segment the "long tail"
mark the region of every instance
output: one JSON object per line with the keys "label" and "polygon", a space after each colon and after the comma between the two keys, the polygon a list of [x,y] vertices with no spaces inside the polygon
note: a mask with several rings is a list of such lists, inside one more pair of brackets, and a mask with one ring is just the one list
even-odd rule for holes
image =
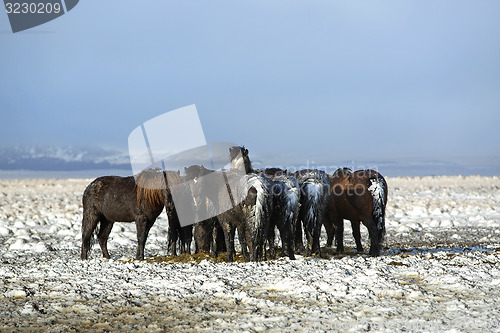
{"label": "long tail", "polygon": [[384,178],[382,176],[370,179],[371,184],[368,188],[372,195],[373,203],[373,217],[376,223],[378,231],[378,238],[380,242],[382,242],[386,233],[385,224],[385,209],[387,202],[387,184]]}
{"label": "long tail", "polygon": [[[95,238],[97,237],[100,227],[100,222],[99,215],[95,211],[92,202],[96,196],[96,192],[98,192],[102,185],[101,180],[100,182],[99,178],[95,180],[85,189],[82,200],[83,210],[83,214],[81,230],[82,238],[82,254],[81,252],[82,259],[86,259],[90,251],[95,243]],[[87,238],[89,242],[89,247],[83,246]]]}
{"label": "long tail", "polygon": [[254,210],[254,216],[248,220],[252,241],[253,250],[251,256],[251,261],[259,261],[262,257],[263,248],[266,236],[263,232],[267,226],[272,203],[271,190],[271,182],[269,178],[262,174],[257,175],[255,174],[251,174],[246,177],[250,189],[254,189],[256,193],[256,198]]}
{"label": "long tail", "polygon": [[309,231],[312,235],[314,233],[314,229],[317,227],[316,224],[319,223],[320,217],[320,211],[319,213],[322,190],[322,185],[318,183],[307,183],[306,186],[307,186],[306,195],[304,202],[305,216],[305,226]]}

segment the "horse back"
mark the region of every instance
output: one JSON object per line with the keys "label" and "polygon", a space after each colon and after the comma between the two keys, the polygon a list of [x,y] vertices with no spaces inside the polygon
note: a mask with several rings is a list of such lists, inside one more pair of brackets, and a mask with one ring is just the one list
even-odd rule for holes
{"label": "horse back", "polygon": [[376,171],[369,169],[365,170],[359,170],[352,173],[349,177],[347,183],[347,190],[346,192],[349,203],[355,210],[358,218],[363,219],[363,217],[371,217],[373,213],[373,199],[372,186],[375,181],[378,184],[383,188],[384,198],[384,203],[387,202],[387,185],[382,175]]}
{"label": "horse back", "polygon": [[384,177],[378,172],[374,170],[369,169],[365,170],[359,170],[353,173],[352,178],[354,183],[362,184],[368,188],[372,186],[373,182],[379,183],[382,188],[384,196],[384,202],[387,203],[387,195],[388,190],[386,181]]}
{"label": "horse back", "polygon": [[[95,179],[86,189],[83,196],[83,206],[84,210],[91,211],[95,214],[104,216],[107,219],[114,222],[131,222],[136,220],[137,216],[144,214],[144,209],[137,204],[137,194],[135,181],[134,177],[105,176]],[[161,212],[162,208],[158,213],[145,211],[146,215],[157,215],[150,218],[156,218]]]}
{"label": "horse back", "polygon": [[360,170],[353,172],[346,168],[337,170],[331,178],[331,195],[333,208],[336,214],[345,219],[354,220],[362,220],[366,218],[371,217],[373,208],[373,201],[371,193],[369,189],[371,185],[371,179],[383,178],[379,173],[373,170]]}

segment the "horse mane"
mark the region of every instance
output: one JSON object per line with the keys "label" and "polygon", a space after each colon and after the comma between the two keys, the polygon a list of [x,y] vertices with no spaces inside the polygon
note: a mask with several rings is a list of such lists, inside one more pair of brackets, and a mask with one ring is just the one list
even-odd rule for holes
{"label": "horse mane", "polygon": [[352,174],[352,170],[350,168],[346,167],[342,168],[337,169],[333,174],[332,177],[337,178],[343,178],[347,177]]}
{"label": "horse mane", "polygon": [[263,170],[264,174],[270,177],[286,175],[288,175],[288,171],[286,170],[280,169],[282,168],[270,167],[272,168],[267,168]]}
{"label": "horse mane", "polygon": [[295,172],[294,174],[297,179],[299,183],[312,182],[329,183],[329,176],[325,171],[317,169],[303,169]]}
{"label": "horse mane", "polygon": [[377,179],[382,177],[377,171],[370,169],[366,169],[364,170],[358,170],[352,173],[353,177],[360,178],[366,178],[373,179]]}
{"label": "horse mane", "polygon": [[148,206],[157,206],[165,204],[164,189],[168,197],[170,194],[170,189],[169,185],[179,184],[182,180],[180,175],[178,172],[168,171],[162,171],[159,169],[147,169],[135,176],[135,185],[137,193],[137,202],[139,206],[142,202]]}
{"label": "horse mane", "polygon": [[240,154],[242,154],[242,157],[245,150],[248,152],[244,146],[233,146],[229,148],[230,158],[231,161],[235,159]]}

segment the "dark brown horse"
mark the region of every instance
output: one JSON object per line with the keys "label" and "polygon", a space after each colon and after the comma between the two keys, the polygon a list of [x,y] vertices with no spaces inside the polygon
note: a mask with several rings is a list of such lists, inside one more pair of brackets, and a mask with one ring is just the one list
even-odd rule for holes
{"label": "dark brown horse", "polygon": [[186,253],[190,254],[191,243],[193,236],[193,225],[184,226],[180,226],[180,222],[173,200],[169,198],[166,205],[166,211],[168,218],[169,228],[168,232],[167,243],[168,249],[171,254],[175,256],[177,255],[177,248],[179,244],[181,254]]}
{"label": "dark brown horse", "polygon": [[97,236],[104,258],[111,258],[107,249],[107,241],[114,222],[131,222],[135,221],[137,233],[138,244],[136,259],[143,260],[145,243],[150,229],[170,198],[169,186],[180,181],[180,175],[176,172],[160,172],[156,170],[145,170],[135,177],[131,176],[127,177],[107,176],[96,178],[85,190],[83,196],[82,242],[81,251],[81,259],[87,259],[90,249],[92,236],[98,225],[100,226]]}
{"label": "dark brown horse", "polygon": [[[198,222],[194,226],[194,237],[196,249],[196,253],[201,250],[211,254],[215,258],[219,252],[226,252],[226,248],[223,231],[216,216]],[[199,165],[193,165],[184,169],[185,171],[185,179],[189,181],[191,180],[203,183],[203,177],[209,175],[214,171]],[[214,206],[214,201],[218,201],[218,193],[208,192],[206,197],[202,198],[205,200],[198,200],[196,209],[199,210],[202,215],[206,215]],[[192,196],[197,197],[196,193]]]}
{"label": "dark brown horse", "polygon": [[352,225],[353,235],[356,243],[357,251],[363,251],[360,233],[360,223],[362,223],[368,228],[370,239],[370,255],[376,256],[380,255],[380,247],[385,235],[385,209],[387,202],[388,186],[383,176],[374,170],[360,170],[353,172],[349,168],[339,169],[331,176],[330,219],[325,219],[324,223],[328,238],[327,242],[327,246],[331,246],[335,235],[337,251],[344,252],[343,241],[344,219],[350,220]]}

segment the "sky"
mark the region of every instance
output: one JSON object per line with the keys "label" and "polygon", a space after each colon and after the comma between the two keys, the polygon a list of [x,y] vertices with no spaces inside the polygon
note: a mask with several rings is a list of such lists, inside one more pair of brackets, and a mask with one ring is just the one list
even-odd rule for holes
{"label": "sky", "polygon": [[263,159],[301,163],[311,160],[432,158],[436,159],[500,157],[500,2],[496,0],[466,1],[457,0],[423,1],[380,0],[360,1],[313,0],[235,1],[84,0],[68,13],[52,21],[24,32],[12,33],[6,13],[0,13],[0,146],[61,145],[93,146],[126,150],[128,135],[143,122],[169,111],[191,104],[196,105],[207,141],[231,141],[246,146],[253,155]]}

